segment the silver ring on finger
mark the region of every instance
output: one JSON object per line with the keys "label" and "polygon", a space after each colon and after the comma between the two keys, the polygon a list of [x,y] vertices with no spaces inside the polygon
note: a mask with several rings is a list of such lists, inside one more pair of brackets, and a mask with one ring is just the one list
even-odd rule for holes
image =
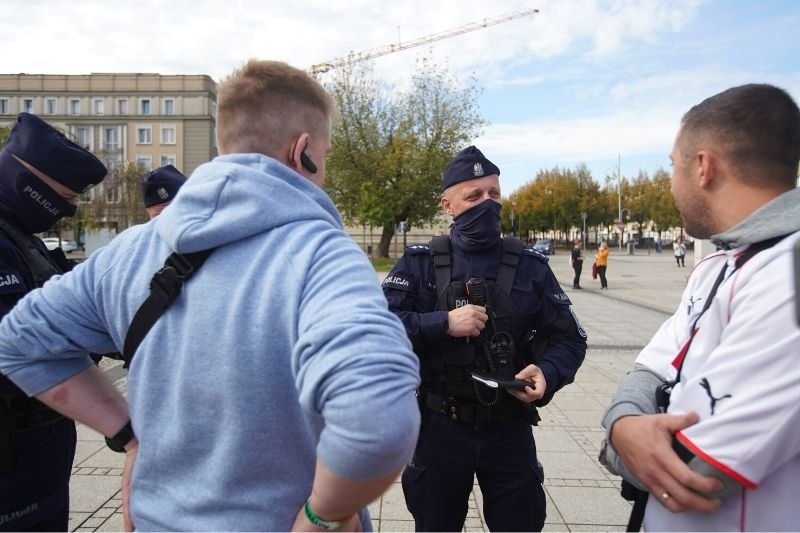
{"label": "silver ring on finger", "polygon": [[669,498],[670,498],[670,494],[666,491],[662,493],[660,498],[662,502],[666,503]]}

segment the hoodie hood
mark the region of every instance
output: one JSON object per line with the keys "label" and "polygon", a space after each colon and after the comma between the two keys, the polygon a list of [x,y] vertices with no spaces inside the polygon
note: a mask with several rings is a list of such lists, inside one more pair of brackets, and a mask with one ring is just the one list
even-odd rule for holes
{"label": "hoodie hood", "polygon": [[793,233],[800,230],[800,188],[795,188],[780,195],[764,205],[736,225],[726,231],[711,237],[711,241],[717,246],[723,249],[734,249],[742,246]]}
{"label": "hoodie hood", "polygon": [[188,253],[222,246],[286,224],[304,220],[323,220],[341,229],[341,219],[333,203],[325,192],[312,182],[276,160],[260,154],[234,154],[221,156],[197,168],[180,190],[174,201],[153,221],[156,230],[173,251]]}

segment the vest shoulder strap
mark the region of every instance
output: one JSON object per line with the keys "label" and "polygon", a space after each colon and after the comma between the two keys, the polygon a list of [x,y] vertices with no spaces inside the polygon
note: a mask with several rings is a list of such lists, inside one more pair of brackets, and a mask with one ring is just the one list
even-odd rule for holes
{"label": "vest shoulder strap", "polygon": [[452,252],[450,239],[448,235],[434,236],[429,243],[430,254],[433,258],[434,263],[438,301],[442,300],[451,281],[451,252]]}
{"label": "vest shoulder strap", "polygon": [[21,254],[33,279],[34,287],[41,287],[48,279],[54,275],[62,273],[62,271],[53,264],[49,257],[45,257],[32,241],[33,237],[27,235],[16,227],[0,217],[0,231],[6,235]]}
{"label": "vest shoulder strap", "polygon": [[180,294],[183,285],[202,265],[214,249],[210,249],[188,254],[180,254],[173,252],[166,260],[163,267],[155,273],[150,282],[150,294],[137,311],[132,321],[125,338],[123,352],[124,368],[128,368],[140,344],[151,328]]}
{"label": "vest shoulder strap", "polygon": [[503,240],[503,252],[497,278],[497,284],[505,294],[510,295],[513,283],[524,245],[519,239],[512,237],[505,237]]}

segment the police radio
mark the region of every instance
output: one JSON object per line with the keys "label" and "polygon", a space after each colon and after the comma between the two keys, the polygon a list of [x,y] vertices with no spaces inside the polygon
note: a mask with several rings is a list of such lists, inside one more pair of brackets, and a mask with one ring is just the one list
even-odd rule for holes
{"label": "police radio", "polygon": [[485,280],[482,278],[471,278],[466,282],[465,286],[468,297],[471,304],[487,307],[488,300]]}

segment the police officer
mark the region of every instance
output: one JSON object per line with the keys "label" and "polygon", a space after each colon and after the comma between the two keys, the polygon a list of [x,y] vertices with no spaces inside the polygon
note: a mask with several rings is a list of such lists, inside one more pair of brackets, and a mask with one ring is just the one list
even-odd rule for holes
{"label": "police officer", "polygon": [[[75,214],[79,195],[89,187],[100,182],[106,174],[106,169],[96,157],[72,142],[36,116],[21,112],[0,155],[0,319],[26,294],[41,285],[50,277],[70,269],[62,249],[49,251],[35,233],[47,231],[61,218]],[[33,398],[29,398],[8,379],[0,374],[0,531],[68,531],[69,479],[76,446],[76,434],[74,422],[59,415]]]}
{"label": "police officer", "polygon": [[[417,391],[422,414],[421,432],[413,459],[402,475],[403,490],[418,531],[461,531],[475,474],[483,492],[485,518],[490,530],[515,531],[541,530],[546,516],[542,469],[539,465],[530,424],[539,421],[534,407],[545,405],[560,388],[572,382],[586,352],[586,334],[548,265],[547,258],[513,238],[500,238],[501,197],[498,168],[473,145],[459,152],[444,170],[441,205],[445,213],[454,217],[449,236],[435,237],[429,245],[411,245],[382,284],[390,309],[401,318],[422,365],[422,387]],[[493,388],[485,383],[513,385],[514,380],[523,381],[522,388]],[[475,372],[483,381],[472,378]]]}
{"label": "police officer", "polygon": [[171,203],[180,188],[187,179],[183,174],[172,165],[166,165],[150,172],[141,185],[141,190],[145,207],[150,219],[155,218],[165,207]]}

